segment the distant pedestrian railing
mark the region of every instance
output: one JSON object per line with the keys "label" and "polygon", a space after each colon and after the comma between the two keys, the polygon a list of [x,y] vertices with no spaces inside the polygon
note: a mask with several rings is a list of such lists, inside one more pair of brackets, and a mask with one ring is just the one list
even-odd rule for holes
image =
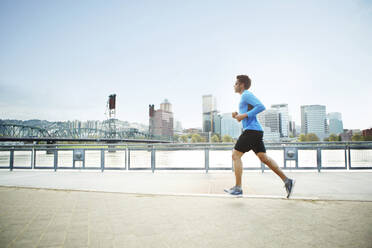
{"label": "distant pedestrian railing", "polygon": [[[88,144],[18,145],[0,145],[0,169],[51,169],[56,171],[66,169],[104,170],[149,170],[153,172],[157,170],[203,170],[207,172],[211,170],[233,170],[233,165],[231,157],[231,152],[234,145],[230,143],[201,143],[195,144],[181,143],[173,144]],[[281,168],[293,170],[335,170],[372,169],[372,142],[327,142],[317,143],[309,142],[307,143],[266,143],[267,154],[275,160]],[[244,170],[259,170],[263,172],[268,168],[255,156],[253,152],[249,152],[242,157]]]}

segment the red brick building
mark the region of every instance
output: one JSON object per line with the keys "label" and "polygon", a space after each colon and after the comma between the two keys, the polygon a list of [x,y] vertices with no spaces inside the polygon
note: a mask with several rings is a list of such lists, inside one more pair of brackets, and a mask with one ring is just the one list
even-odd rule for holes
{"label": "red brick building", "polygon": [[150,105],[149,108],[149,132],[151,135],[160,136],[170,139],[174,138],[173,137],[174,132],[173,125],[173,115],[171,105],[166,98],[165,101],[160,105],[160,109],[156,110],[154,109],[154,105]]}
{"label": "red brick building", "polygon": [[362,136],[365,136],[363,137],[368,136],[372,136],[372,128],[368,129],[362,130]]}

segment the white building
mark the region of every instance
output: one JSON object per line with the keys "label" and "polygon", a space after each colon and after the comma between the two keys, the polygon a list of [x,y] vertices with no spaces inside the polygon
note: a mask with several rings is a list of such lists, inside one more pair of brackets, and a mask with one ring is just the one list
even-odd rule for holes
{"label": "white building", "polygon": [[341,113],[337,112],[332,112],[327,114],[328,120],[329,130],[329,134],[335,134],[337,135],[343,133],[343,126],[342,117]]}
{"label": "white building", "polygon": [[280,137],[280,121],[279,114],[278,110],[274,109],[267,109],[257,115],[259,121],[264,130],[264,140],[267,141],[279,141]]}
{"label": "white building", "polygon": [[202,108],[203,112],[202,114],[202,118],[203,124],[202,122],[203,132],[209,133],[207,132],[217,133],[216,126],[218,127],[217,123],[215,123],[217,119],[216,120],[217,110],[217,103],[216,98],[211,95],[203,95],[202,98]]}
{"label": "white building", "polygon": [[209,113],[215,111],[217,111],[217,102],[215,97],[212,96],[214,95],[204,95],[202,96],[203,106],[203,113]]}
{"label": "white building", "polygon": [[305,134],[312,133],[316,134],[320,140],[323,140],[327,135],[327,125],[326,110],[326,106],[322,105],[303,105],[305,106],[301,106],[301,133]]}
{"label": "white building", "polygon": [[279,124],[280,136],[283,137],[288,137],[289,135],[289,130],[288,132],[289,126],[289,119],[288,104],[274,104],[276,105],[271,105],[271,108],[277,110],[279,114]]}
{"label": "white building", "polygon": [[179,121],[175,119],[174,120],[174,132],[177,133],[182,133],[183,129],[182,127],[182,123]]}
{"label": "white building", "polygon": [[270,127],[263,127],[264,131],[264,135],[263,137],[264,141],[279,142],[280,142],[280,133],[278,132],[272,132]]}
{"label": "white building", "polygon": [[165,112],[172,112],[172,106],[170,102],[169,103],[168,99],[165,99],[163,103],[160,104],[160,109]]}
{"label": "white building", "polygon": [[221,137],[225,136],[223,135],[228,135],[232,137],[233,138],[237,139],[240,135],[242,131],[242,124],[237,121],[237,120],[232,118],[232,114],[230,113],[225,113],[221,115]]}

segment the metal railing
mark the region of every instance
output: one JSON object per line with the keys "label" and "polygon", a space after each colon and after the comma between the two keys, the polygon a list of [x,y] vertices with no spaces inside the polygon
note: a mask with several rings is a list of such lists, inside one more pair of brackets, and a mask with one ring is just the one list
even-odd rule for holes
{"label": "metal railing", "polygon": [[[36,145],[0,145],[0,169],[51,169],[55,171],[62,169],[75,169],[110,170],[149,170],[153,171],[158,170],[203,170],[207,173],[211,170],[233,170],[231,154],[234,144],[230,143],[201,143],[195,144],[181,143],[173,144],[70,144]],[[267,154],[273,157],[282,169],[305,170],[339,170],[372,169],[372,142],[325,142],[319,143],[309,142],[307,143],[266,143]],[[242,157],[245,170],[259,170],[263,172],[268,168],[251,153]],[[287,166],[293,162],[295,166]]]}

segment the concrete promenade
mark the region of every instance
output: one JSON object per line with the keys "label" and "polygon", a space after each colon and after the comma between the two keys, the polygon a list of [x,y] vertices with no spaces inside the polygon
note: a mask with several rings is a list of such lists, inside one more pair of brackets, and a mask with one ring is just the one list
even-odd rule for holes
{"label": "concrete promenade", "polygon": [[296,188],[291,200],[284,199],[285,191],[280,180],[271,172],[244,172],[243,182],[244,198],[234,198],[223,194],[222,189],[232,186],[234,177],[231,171],[212,172],[208,173],[180,171],[174,172],[165,171],[152,173],[148,172],[114,172],[82,171],[5,171],[0,171],[0,247],[240,247],[372,247],[372,172],[288,172],[290,176],[297,179]]}

